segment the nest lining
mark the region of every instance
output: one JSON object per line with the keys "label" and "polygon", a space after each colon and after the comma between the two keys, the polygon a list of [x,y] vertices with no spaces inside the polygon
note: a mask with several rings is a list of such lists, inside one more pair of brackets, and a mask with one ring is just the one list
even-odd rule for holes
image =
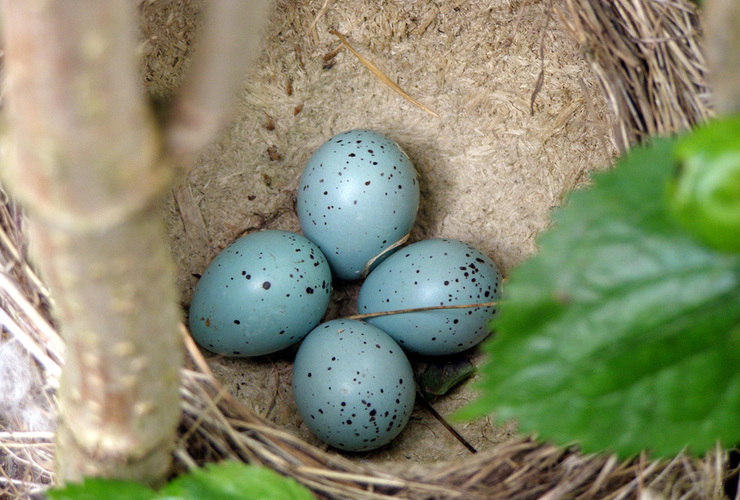
{"label": "nest lining", "polygon": [[[438,237],[457,238],[475,246],[495,260],[503,272],[535,252],[535,237],[549,222],[550,212],[574,186],[585,184],[588,171],[607,166],[614,150],[607,135],[606,110],[596,84],[572,39],[548,12],[548,2],[525,3],[481,0],[431,3],[421,0],[375,4],[355,0],[331,1],[320,17],[320,2],[300,3],[277,0],[260,60],[250,71],[235,124],[202,158],[177,189],[165,212],[183,301],[186,305],[197,278],[216,253],[243,233],[264,228],[300,231],[293,207],[298,177],[311,152],[332,135],[351,128],[370,128],[390,136],[405,149],[420,174],[422,194],[419,213],[409,241]],[[314,445],[321,445],[298,417],[289,384],[292,357],[290,351],[261,360],[208,359],[216,376],[238,400]],[[431,462],[470,454],[419,404],[409,424],[392,444],[362,456],[362,460]],[[479,451],[506,440],[515,427],[496,424],[489,418],[466,423],[457,430]],[[360,54],[438,115],[438,119],[401,98],[346,49],[332,30],[341,33]],[[357,284],[337,283],[326,320],[355,314]],[[436,410],[446,416],[474,396],[466,385],[435,402]],[[531,88],[543,64],[547,78],[531,110]],[[467,353],[477,362],[481,354]],[[266,380],[256,387],[252,380]],[[314,38],[308,24],[317,30]]]}
{"label": "nest lining", "polygon": [[[649,461],[643,456],[622,463],[609,455],[581,455],[576,448],[559,448],[525,437],[515,437],[464,460],[402,467],[363,464],[320,450],[246,408],[225,390],[196,346],[185,336],[190,360],[182,372],[182,418],[175,458],[179,471],[211,461],[229,458],[265,465],[294,478],[311,488],[321,498],[383,499],[462,498],[649,498],[721,498],[727,476],[727,454],[718,448],[701,459],[683,454],[666,461]],[[554,11],[581,46],[603,89],[610,110],[616,142],[621,150],[653,134],[676,130],[700,122],[711,114],[704,76],[704,61],[698,45],[698,19],[690,1],[621,1],[569,0],[554,5]],[[4,193],[0,213],[0,254],[4,271],[0,276],[0,300],[4,341],[20,344],[32,357],[45,383],[41,394],[51,402],[64,355],[64,347],[50,313],[51,296],[26,259],[27,244],[20,211]],[[2,422],[4,428],[16,430],[0,432],[0,455],[1,459],[0,496],[19,499],[41,491],[53,480],[53,433],[24,429],[21,422]],[[421,18],[419,28],[428,22]]]}

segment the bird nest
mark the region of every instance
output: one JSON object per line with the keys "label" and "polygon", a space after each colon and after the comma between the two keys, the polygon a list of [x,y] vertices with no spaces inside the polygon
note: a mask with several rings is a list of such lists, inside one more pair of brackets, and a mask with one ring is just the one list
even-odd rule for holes
{"label": "bird nest", "polygon": [[[321,449],[263,417],[230,394],[182,326],[188,357],[180,376],[182,417],[175,453],[176,473],[208,462],[231,459],[267,466],[304,484],[320,498],[343,499],[434,499],[563,498],[593,499],[650,498],[721,498],[731,474],[727,452],[718,448],[701,458],[683,454],[667,460],[651,460],[642,455],[623,462],[608,454],[582,455],[576,447],[556,447],[525,436],[513,437],[464,459],[399,466],[362,462]],[[651,136],[692,126],[710,116],[699,20],[695,5],[687,0],[620,0],[609,2],[594,0],[566,0],[545,2],[543,30],[551,23],[561,23],[575,40],[597,78],[609,112],[610,136],[620,151]],[[0,207],[0,319],[4,344],[18,345],[15,368],[0,364],[0,376],[17,376],[21,365],[40,375],[24,385],[15,408],[0,408],[0,497],[23,498],[41,491],[53,482],[53,432],[38,430],[38,422],[25,418],[22,410],[32,407],[41,415],[53,416],[55,392],[64,357],[64,345],[52,315],[53,298],[27,258],[27,242],[23,212],[3,191]],[[531,111],[547,78],[543,65],[531,93]],[[518,3],[519,18],[532,1]],[[544,38],[538,44],[542,55]],[[309,28],[316,30],[316,18]]]}

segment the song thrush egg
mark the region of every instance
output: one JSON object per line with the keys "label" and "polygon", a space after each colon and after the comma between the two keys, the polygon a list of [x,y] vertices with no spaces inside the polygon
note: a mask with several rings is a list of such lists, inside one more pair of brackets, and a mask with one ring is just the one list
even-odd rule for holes
{"label": "song thrush egg", "polygon": [[320,321],[328,306],[331,292],[331,273],[327,260],[317,246],[301,235],[281,230],[266,230],[245,235],[220,252],[207,267],[196,287],[189,310],[189,324],[192,335],[198,344],[212,352],[229,356],[242,357],[256,356],[279,351],[302,339]]}
{"label": "song thrush egg", "polygon": [[379,329],[361,321],[337,319],[321,324],[309,333],[300,346],[294,361],[292,385],[298,411],[308,428],[319,438],[335,448],[350,451],[364,451],[374,449],[388,443],[399,434],[408,422],[414,405],[415,387],[412,368],[404,352],[392,338]]}
{"label": "song thrush egg", "polygon": [[[363,284],[358,297],[358,313],[369,313],[436,306],[489,303],[498,299],[500,291],[501,275],[496,265],[490,258],[474,247],[461,241],[446,239],[430,239],[414,243],[393,254],[372,271]],[[425,355],[442,355],[456,353],[474,346],[486,338],[490,332],[488,325],[496,311],[496,306],[478,306],[462,309],[442,309],[376,317],[366,321],[385,331],[406,350]]]}
{"label": "song thrush egg", "polygon": [[398,144],[381,133],[369,130],[355,129],[338,134],[320,146],[310,158],[301,176],[296,206],[302,232],[324,252],[336,277],[345,280],[358,279],[396,249],[396,244],[403,241],[413,226],[418,210],[420,193],[417,173],[408,157]]}

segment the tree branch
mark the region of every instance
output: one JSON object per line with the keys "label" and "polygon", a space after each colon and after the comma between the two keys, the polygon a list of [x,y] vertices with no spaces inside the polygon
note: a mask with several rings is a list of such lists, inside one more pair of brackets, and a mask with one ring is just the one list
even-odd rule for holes
{"label": "tree branch", "polygon": [[[33,208],[35,213],[49,223],[79,229],[112,225],[149,204],[168,187],[173,170],[157,161],[162,151],[149,111],[142,98],[138,75],[138,62],[135,51],[136,33],[135,19],[127,2],[94,2],[75,0],[67,2],[24,2],[3,0],[3,24],[7,61],[7,87],[14,159],[5,166],[7,183],[23,186],[15,194]],[[112,165],[123,167],[112,174]]]}
{"label": "tree branch", "polygon": [[118,477],[154,483],[162,480],[169,469],[176,428],[180,419],[179,396],[179,368],[184,358],[178,328],[180,314],[159,206],[176,170],[162,157],[162,141],[141,93],[136,52],[137,38],[133,3],[117,0],[48,2],[2,0],[2,20],[5,47],[9,128],[9,159],[3,163],[4,179],[31,214],[31,241],[39,267],[54,296],[67,351],[59,392],[59,426],[57,434],[57,481],[80,480],[84,476]]}
{"label": "tree branch", "polygon": [[266,0],[238,1],[225,0],[212,0],[208,5],[191,67],[191,71],[174,103],[166,129],[166,142],[169,149],[185,168],[192,164],[197,154],[210,143],[231,116],[236,95],[241,87],[244,71],[249,61],[255,58],[263,32],[264,23],[270,2]]}
{"label": "tree branch", "polygon": [[175,104],[167,129],[160,131],[141,92],[136,51],[137,37],[133,5],[123,0],[68,0],[64,2],[0,0],[5,47],[9,128],[8,157],[4,163],[4,179],[31,213],[32,244],[41,270],[55,298],[67,352],[59,390],[59,428],[57,432],[57,479],[62,482],[92,476],[123,478],[154,484],[163,481],[170,466],[176,428],[180,420],[179,370],[184,358],[178,328],[180,312],[159,206],[177,174],[170,155],[189,162],[213,138],[229,113],[247,60],[255,53],[268,0],[245,1],[213,0],[191,74]]}
{"label": "tree branch", "polygon": [[740,112],[740,3],[736,0],[706,0],[706,17],[705,30],[707,58],[710,66],[709,77],[712,85],[717,111],[721,113],[727,113]]}

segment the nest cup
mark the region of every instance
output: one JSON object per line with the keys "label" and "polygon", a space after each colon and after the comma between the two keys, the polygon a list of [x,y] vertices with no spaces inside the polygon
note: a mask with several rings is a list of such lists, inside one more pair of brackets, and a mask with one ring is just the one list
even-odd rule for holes
{"label": "nest cup", "polygon": [[[506,271],[536,252],[536,236],[547,227],[551,211],[567,193],[587,183],[590,170],[607,167],[615,155],[649,136],[685,128],[710,117],[698,17],[690,0],[593,2],[588,0],[516,2],[455,1],[435,3],[419,0],[381,4],[351,0],[274,3],[260,58],[247,76],[236,120],[174,191],[164,210],[184,306],[189,302],[197,277],[219,250],[244,233],[269,228],[300,231],[293,204],[299,175],[310,154],[331,135],[352,128],[371,128],[389,135],[405,149],[422,176],[422,208],[409,240],[437,237],[457,238],[477,246]],[[640,458],[623,463],[608,455],[581,455],[576,448],[557,448],[516,433],[515,423],[496,422],[494,417],[458,426],[459,433],[479,452],[472,454],[420,403],[407,430],[389,446],[363,455],[341,454],[322,445],[298,420],[289,387],[292,350],[250,360],[221,359],[199,349],[183,330],[190,360],[182,372],[182,418],[175,462],[178,469],[228,458],[268,466],[308,486],[320,498],[374,499],[469,498],[636,498],[646,488],[674,498],[721,496],[728,455],[718,450],[702,459],[686,456],[652,462]],[[19,344],[29,402],[46,420],[0,406],[0,493],[12,499],[42,491],[53,479],[53,397],[65,350],[50,311],[53,299],[27,259],[23,213],[4,195],[0,218],[2,340]],[[186,70],[201,3],[172,1],[142,3],[141,27],[144,83],[151,93],[165,97],[172,93]],[[375,66],[436,114],[437,118],[394,93],[343,46],[332,30],[340,33]],[[338,284],[327,319],[355,314],[356,284]],[[474,394],[463,385],[433,404],[443,416],[464,405]],[[465,355],[477,363],[482,356],[472,351]]]}

